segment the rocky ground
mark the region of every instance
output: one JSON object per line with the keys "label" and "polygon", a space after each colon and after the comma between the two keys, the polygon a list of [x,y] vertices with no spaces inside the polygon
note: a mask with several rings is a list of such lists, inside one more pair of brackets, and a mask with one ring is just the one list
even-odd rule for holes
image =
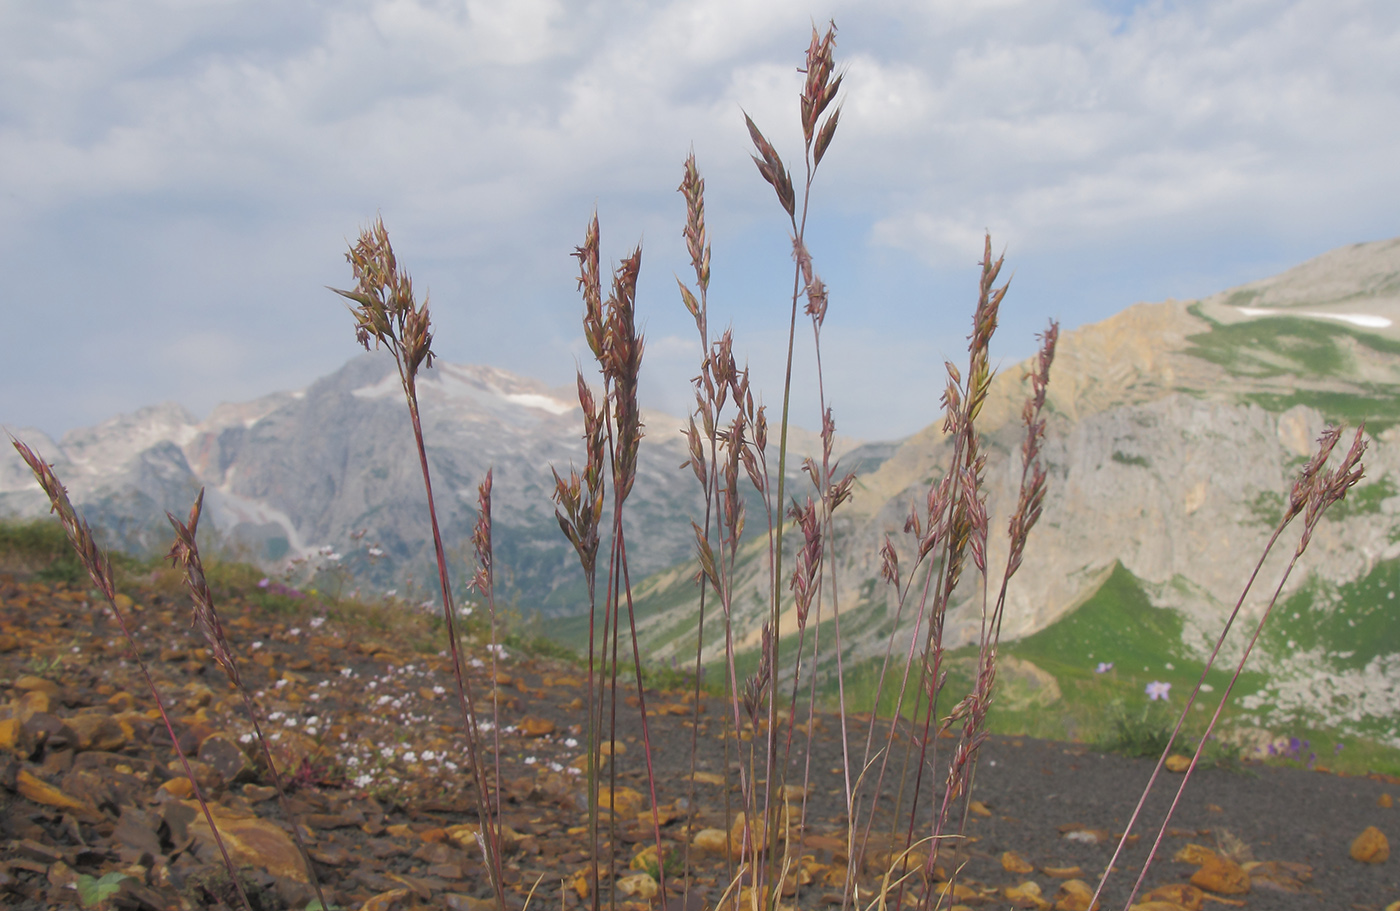
{"label": "rocky ground", "polygon": [[[86,589],[0,573],[0,708],[0,905],[24,909],[66,906],[158,909],[212,907],[229,898],[229,883],[178,753],[184,753],[257,908],[306,908],[315,895],[289,832],[297,824],[330,905],[379,911],[418,908],[485,909],[491,894],[476,837],[478,822],[449,662],[425,617],[247,595],[227,598],[218,607],[280,767],[288,770],[291,822],[283,815],[240,700],[191,628],[187,602],[168,581],[129,588],[121,602],[176,727],[172,744],[115,619],[93,604]],[[1193,777],[1147,881],[1155,911],[1202,907],[1395,909],[1400,879],[1383,837],[1400,833],[1391,799],[1398,782],[1261,767],[1241,773],[1207,768]],[[997,737],[985,746],[965,839],[948,843],[939,856],[944,908],[1086,908],[1083,884],[1097,882],[1152,764],[1094,752],[1082,745]],[[617,706],[617,733],[604,780],[616,820],[603,830],[603,893],[629,909],[713,907],[733,878],[726,833],[739,804],[737,784],[725,785],[726,756],[733,767],[753,742],[724,736],[722,700],[681,691],[647,690],[656,792],[653,804],[633,687]],[[586,676],[576,665],[503,651],[493,672],[484,646],[469,653],[472,688],[483,710],[495,703],[497,719],[486,733],[498,756],[508,902],[517,907],[589,906],[587,801],[580,773]],[[797,732],[788,779],[795,807],[806,800],[806,832],[789,840],[792,869],[782,903],[797,907],[839,906],[847,864],[843,760],[838,718],[817,717],[809,757],[805,729]],[[1131,840],[1105,895],[1121,908],[1152,839]],[[877,828],[858,879],[864,908],[890,860]],[[1149,819],[1158,820],[1181,777],[1172,775],[1149,804]],[[654,880],[657,827],[671,876],[664,890]],[[850,756],[864,755],[866,717],[851,720]]]}

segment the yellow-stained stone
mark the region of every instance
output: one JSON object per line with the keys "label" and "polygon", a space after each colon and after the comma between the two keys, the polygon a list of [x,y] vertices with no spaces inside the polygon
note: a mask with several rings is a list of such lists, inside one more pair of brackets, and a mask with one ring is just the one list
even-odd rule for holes
{"label": "yellow-stained stone", "polygon": [[[254,815],[237,813],[219,804],[210,804],[209,808],[225,845],[236,866],[249,865],[274,875],[305,883],[309,881],[297,848],[288,834],[275,824]],[[189,826],[188,832],[202,843],[213,847],[214,840],[202,811],[197,802],[183,801],[184,805],[196,810],[197,816]]]}
{"label": "yellow-stained stone", "polygon": [[71,811],[79,817],[88,821],[96,821],[102,818],[95,808],[67,794],[58,788],[43,781],[27,771],[22,770],[17,773],[16,782],[19,793],[33,802]]}
{"label": "yellow-stained stone", "polygon": [[590,893],[590,879],[589,872],[586,868],[575,871],[570,882],[570,886],[581,900],[588,900]]}
{"label": "yellow-stained stone", "polygon": [[1093,899],[1094,889],[1082,880],[1070,879],[1061,883],[1055,895],[1055,911],[1098,911],[1102,903],[1095,902],[1091,903]]}
{"label": "yellow-stained stone", "polygon": [[21,675],[15,679],[12,685],[15,689],[27,692],[43,692],[50,696],[56,695],[62,688],[56,683],[47,679],[31,675]]}
{"label": "yellow-stained stone", "polygon": [[1353,841],[1350,848],[1350,856],[1359,862],[1375,864],[1385,862],[1389,856],[1389,847],[1387,838],[1378,828],[1371,826],[1365,829]]}
{"label": "yellow-stained stone", "polygon": [[644,806],[644,798],[637,790],[627,787],[611,788],[599,786],[598,804],[600,808],[612,810],[615,816],[625,819],[635,818]]}
{"label": "yellow-stained stone", "polygon": [[67,718],[66,722],[78,736],[77,750],[82,751],[89,750],[107,752],[114,752],[119,750],[128,742],[129,736],[120,723],[110,716],[89,712],[85,712]]}
{"label": "yellow-stained stone", "polygon": [[520,720],[518,727],[521,732],[530,737],[539,737],[553,733],[556,728],[555,724],[552,720],[530,716],[526,716]]}
{"label": "yellow-stained stone", "polygon": [[1050,902],[1044,899],[1040,886],[1033,881],[1026,881],[1017,886],[1008,886],[1003,891],[1003,895],[1014,905],[1019,908],[1034,908],[1038,911],[1048,911],[1052,907]]}
{"label": "yellow-stained stone", "polygon": [[182,775],[171,779],[159,786],[158,791],[164,792],[177,798],[184,799],[191,797],[194,792],[193,784],[189,778]]}
{"label": "yellow-stained stone", "polygon": [[649,901],[657,895],[658,887],[657,881],[648,874],[644,873],[639,873],[619,878],[616,882],[617,890],[623,894],[637,898],[644,901]]}
{"label": "yellow-stained stone", "polygon": [[1008,872],[1016,874],[1027,874],[1034,871],[1034,867],[1016,852],[1008,851],[1002,854],[1000,858],[1000,862],[1003,869]]}
{"label": "yellow-stained stone", "polygon": [[1205,899],[1204,893],[1198,888],[1188,884],[1179,883],[1160,886],[1143,895],[1143,902],[1172,903],[1175,907],[1189,911],[1200,911]]}
{"label": "yellow-stained stone", "polygon": [[399,888],[375,895],[365,901],[360,907],[360,911],[390,911],[398,906],[412,894],[412,890],[405,888]]}
{"label": "yellow-stained stone", "polygon": [[14,716],[24,725],[34,714],[50,712],[51,702],[50,696],[42,690],[32,690],[27,692],[15,703]]}
{"label": "yellow-stained stone", "polygon": [[1393,799],[1389,793],[1383,793],[1377,801],[1378,805],[1383,808],[1391,808],[1393,805]]}
{"label": "yellow-stained stone", "polygon": [[1168,771],[1175,773],[1183,773],[1191,766],[1191,758],[1180,754],[1172,754],[1165,760],[1165,766]]}
{"label": "yellow-stained stone", "polygon": [[107,699],[107,703],[114,711],[119,713],[132,711],[135,706],[135,698],[131,693],[124,691],[120,691],[113,694]]}
{"label": "yellow-stained stone", "polygon": [[1080,866],[1076,865],[1069,867],[1041,867],[1040,872],[1045,875],[1057,879],[1070,879],[1079,877],[1084,874]]}
{"label": "yellow-stained stone", "polygon": [[1173,856],[1173,861],[1199,866],[1203,865],[1208,859],[1215,857],[1215,853],[1212,849],[1192,843],[1183,846]]}
{"label": "yellow-stained stone", "polygon": [[12,751],[17,749],[22,728],[22,724],[18,718],[7,718],[0,721],[0,748]]}
{"label": "yellow-stained stone", "polygon": [[3,653],[16,650],[20,647],[20,642],[16,636],[6,633],[0,633],[0,653]]}
{"label": "yellow-stained stone", "polygon": [[1190,878],[1191,884],[1206,891],[1227,895],[1244,894],[1250,890],[1250,877],[1236,862],[1219,856],[1212,856]]}
{"label": "yellow-stained stone", "polygon": [[615,755],[622,755],[626,753],[626,744],[614,741],[605,741],[599,744],[599,753],[604,757],[609,757]]}
{"label": "yellow-stained stone", "polygon": [[692,780],[698,783],[717,785],[724,785],[724,777],[720,774],[711,772],[697,771],[691,776]]}
{"label": "yellow-stained stone", "polygon": [[991,817],[992,811],[982,801],[974,800],[967,805],[972,814],[981,817]]}
{"label": "yellow-stained stone", "polygon": [[725,830],[717,828],[708,828],[699,830],[692,840],[692,846],[701,851],[723,854],[729,850],[729,836]]}

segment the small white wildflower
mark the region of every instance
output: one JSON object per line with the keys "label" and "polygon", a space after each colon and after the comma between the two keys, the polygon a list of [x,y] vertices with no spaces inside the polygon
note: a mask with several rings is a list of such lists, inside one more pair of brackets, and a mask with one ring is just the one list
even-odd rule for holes
{"label": "small white wildflower", "polygon": [[437,755],[431,750],[424,750],[421,754],[423,761],[430,761],[434,759]]}
{"label": "small white wildflower", "polygon": [[291,728],[297,726],[297,720],[294,718],[287,718],[283,723],[285,727]]}
{"label": "small white wildflower", "polygon": [[340,670],[340,675],[345,678],[351,677],[353,673],[353,669],[349,667],[345,667]]}
{"label": "small white wildflower", "polygon": [[455,762],[448,760],[443,763],[444,767],[453,772],[457,771],[459,767]]}
{"label": "small white wildflower", "polygon": [[413,751],[407,751],[403,757],[404,761],[411,763],[417,761],[417,754]]}
{"label": "small white wildflower", "polygon": [[251,743],[254,738],[253,734],[249,733],[245,733],[239,737],[239,742],[245,744]]}
{"label": "small white wildflower", "polygon": [[303,632],[299,627],[294,627],[288,631],[288,636],[298,636]]}
{"label": "small white wildflower", "polygon": [[285,713],[278,711],[274,711],[268,715],[268,721],[275,721],[279,720],[284,717],[285,717]]}
{"label": "small white wildflower", "polygon": [[274,684],[274,689],[280,690],[286,686],[288,682],[286,679],[278,679]]}
{"label": "small white wildflower", "polygon": [[431,690],[437,695],[443,695],[446,691],[444,687],[440,685],[435,685]]}
{"label": "small white wildflower", "polygon": [[255,650],[259,649],[263,647],[263,643],[260,641],[254,641],[251,645],[251,649]]}
{"label": "small white wildflower", "polygon": [[524,764],[529,765],[533,765],[537,763],[537,758],[533,756],[529,756],[524,759]]}
{"label": "small white wildflower", "polygon": [[387,747],[387,746],[380,749],[380,754],[383,759],[392,759],[394,755],[394,751],[392,747]]}
{"label": "small white wildflower", "polygon": [[563,771],[564,767],[559,763],[555,761],[551,761],[548,766],[552,771],[557,773]]}
{"label": "small white wildflower", "polygon": [[385,597],[393,597],[397,595],[397,588],[393,589],[390,589],[385,592]]}
{"label": "small white wildflower", "polygon": [[373,546],[368,548],[366,552],[369,556],[376,558],[383,556],[385,552],[381,547]]}
{"label": "small white wildflower", "polygon": [[578,746],[578,742],[575,738],[571,737],[564,740],[564,746],[571,749]]}
{"label": "small white wildflower", "polygon": [[359,757],[355,756],[350,756],[346,761],[346,765],[352,768],[357,767],[360,763]]}
{"label": "small white wildflower", "polygon": [[365,773],[358,776],[353,780],[356,787],[365,788],[373,782],[373,777],[369,774]]}
{"label": "small white wildflower", "polygon": [[326,617],[313,617],[309,622],[309,626],[314,629],[320,628],[325,622]]}

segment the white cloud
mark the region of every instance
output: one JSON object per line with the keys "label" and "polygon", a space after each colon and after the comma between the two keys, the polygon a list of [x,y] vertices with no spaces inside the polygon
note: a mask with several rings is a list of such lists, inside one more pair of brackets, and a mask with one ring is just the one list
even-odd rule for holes
{"label": "white cloud", "polygon": [[[88,357],[89,381],[122,373],[129,409],[181,392],[196,410],[260,387],[234,374],[306,382],[352,354],[342,313],[320,288],[344,280],[341,242],[380,211],[421,287],[432,289],[443,352],[568,383],[577,333],[570,252],[595,204],[602,215],[605,257],[644,237],[644,318],[656,339],[689,337],[669,275],[687,270],[680,242],[679,164],[693,143],[707,180],[717,273],[716,316],[756,339],[785,335],[785,221],[751,165],[740,109],[750,112],[800,177],[796,71],[813,21],[838,20],[838,61],[848,71],[842,126],[814,192],[813,250],[835,293],[833,319],[872,333],[847,347],[864,361],[846,372],[857,397],[915,382],[913,365],[934,331],[920,315],[933,288],[964,288],[990,228],[1039,324],[1052,312],[1071,326],[1159,290],[1208,292],[1337,244],[1396,233],[1393,206],[1400,184],[1391,159],[1400,142],[1400,7],[1387,1],[1239,0],[1133,3],[1122,15],[1090,0],[1009,0],[994,3],[832,0],[826,8],[735,0],[564,3],[560,0],[364,0],[326,5],[297,1],[69,3],[0,6],[0,263],[12,285],[0,304],[27,332],[44,330],[26,303],[40,298]],[[19,375],[39,362],[27,353],[0,367],[0,418],[63,428],[90,417],[71,389],[34,401]],[[229,358],[203,385],[186,385],[158,366],[173,340],[215,332]],[[164,327],[129,343],[152,354],[137,377],[107,347],[112,311]],[[1056,269],[1097,273],[1110,254],[1122,272],[1092,299]]]}

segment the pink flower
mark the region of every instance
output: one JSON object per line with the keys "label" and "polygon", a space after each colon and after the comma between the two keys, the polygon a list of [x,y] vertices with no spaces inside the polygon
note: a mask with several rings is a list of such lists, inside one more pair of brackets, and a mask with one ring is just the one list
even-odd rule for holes
{"label": "pink flower", "polygon": [[1153,681],[1146,685],[1145,691],[1150,700],[1153,701],[1160,699],[1164,701],[1168,700],[1171,684],[1167,682]]}

